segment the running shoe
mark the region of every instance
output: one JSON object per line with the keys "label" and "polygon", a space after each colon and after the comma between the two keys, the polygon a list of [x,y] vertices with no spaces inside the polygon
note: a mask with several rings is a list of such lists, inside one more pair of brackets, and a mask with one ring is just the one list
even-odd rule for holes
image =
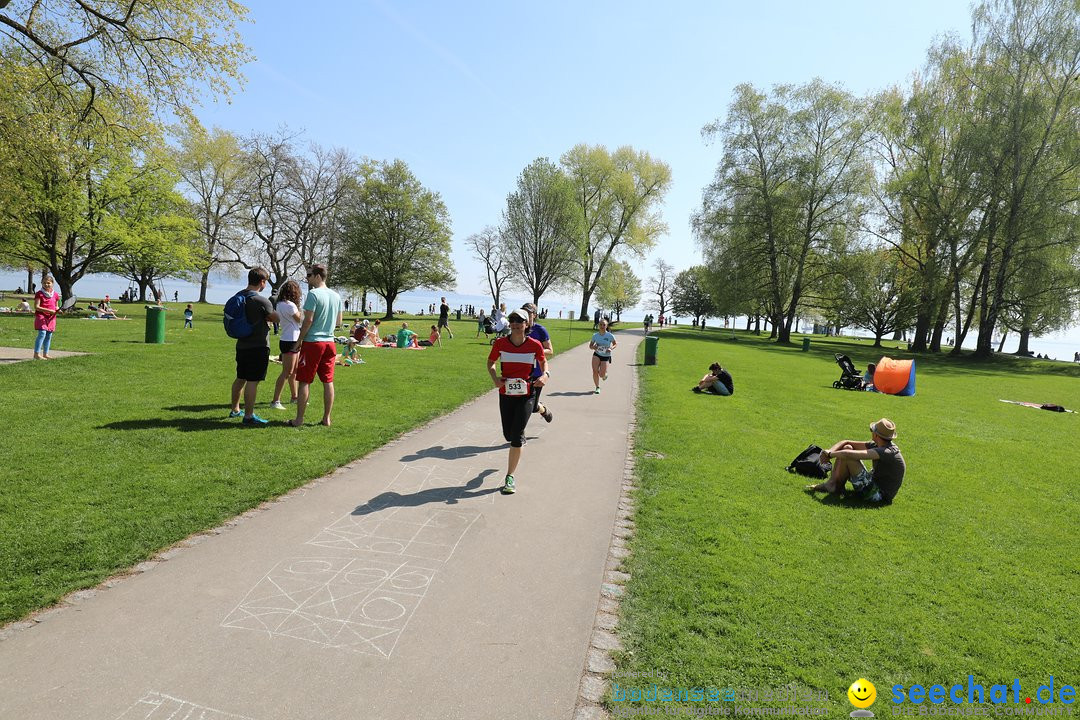
{"label": "running shoe", "polygon": [[253,415],[244,417],[242,423],[245,425],[255,426],[259,426],[259,427],[268,425],[269,421],[258,416],[253,414]]}
{"label": "running shoe", "polygon": [[544,411],[542,414],[543,419],[548,423],[552,422],[553,415],[549,408],[545,407]]}
{"label": "running shoe", "polygon": [[243,411],[237,410],[230,411],[228,418],[232,418],[241,417],[244,415]]}
{"label": "running shoe", "polygon": [[516,492],[515,483],[514,479],[512,475],[507,475],[504,482],[504,486],[500,489],[502,494],[512,494]]}
{"label": "running shoe", "polygon": [[699,386],[695,386],[691,388],[692,392],[701,394],[703,391]]}
{"label": "running shoe", "polygon": [[604,376],[601,376],[602,381],[603,381],[607,382],[605,381],[609,378],[608,377],[607,375],[602,375]]}
{"label": "running shoe", "polygon": [[286,406],[279,401],[275,401],[270,404],[270,408],[277,410],[287,410]]}
{"label": "running shoe", "polygon": [[594,394],[599,394],[600,392],[600,388],[597,386],[594,391]]}

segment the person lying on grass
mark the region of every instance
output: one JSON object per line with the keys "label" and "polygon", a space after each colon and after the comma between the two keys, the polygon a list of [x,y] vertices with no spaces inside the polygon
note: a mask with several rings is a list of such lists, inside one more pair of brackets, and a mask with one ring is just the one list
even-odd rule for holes
{"label": "person lying on grass", "polygon": [[692,392],[699,393],[707,392],[723,396],[729,396],[733,394],[733,379],[730,373],[717,362],[715,362],[709,366],[709,372],[692,388]]}
{"label": "person lying on grass", "polygon": [[[867,502],[890,504],[901,487],[906,469],[906,464],[900,450],[893,442],[897,435],[895,424],[886,417],[870,425],[872,438],[869,442],[846,440],[840,441],[822,453],[823,459],[835,459],[829,480],[822,483],[807,485],[805,489],[812,493],[820,491],[834,494],[844,491],[846,481],[850,481],[856,495]],[[868,459],[872,461],[872,470],[867,471],[862,461]]]}

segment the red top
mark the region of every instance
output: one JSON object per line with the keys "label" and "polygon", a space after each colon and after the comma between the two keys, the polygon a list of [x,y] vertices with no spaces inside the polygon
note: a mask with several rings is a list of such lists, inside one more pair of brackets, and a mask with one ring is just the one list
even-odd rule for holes
{"label": "red top", "polygon": [[[488,357],[489,362],[497,360],[501,362],[501,377],[510,378],[529,379],[535,363],[542,363],[544,359],[544,348],[540,342],[527,336],[521,345],[516,345],[507,337],[499,337],[494,343]],[[500,393],[505,393],[505,388],[500,387]]]}
{"label": "red top", "polygon": [[[35,295],[37,305],[49,310],[53,310],[57,309],[59,300],[59,294],[55,291],[48,295],[39,289]],[[49,315],[39,312],[35,312],[34,325],[35,330],[55,331],[56,315]]]}

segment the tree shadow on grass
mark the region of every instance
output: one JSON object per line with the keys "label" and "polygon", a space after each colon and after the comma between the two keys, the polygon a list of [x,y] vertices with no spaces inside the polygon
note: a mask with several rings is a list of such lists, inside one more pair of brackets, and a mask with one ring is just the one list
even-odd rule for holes
{"label": "tree shadow on grass", "polygon": [[486,477],[496,472],[494,469],[487,469],[468,481],[463,487],[441,487],[424,489],[414,493],[404,495],[390,491],[379,494],[367,502],[355,508],[351,515],[362,516],[390,508],[399,507],[416,507],[430,503],[455,504],[463,500],[485,496],[500,491],[499,486],[478,491]]}
{"label": "tree shadow on grass", "polygon": [[219,410],[224,413],[228,413],[228,406],[219,403],[214,404],[188,405],[176,405],[162,408],[167,411],[188,412],[203,412],[215,410]]}
{"label": "tree shadow on grass", "polygon": [[[972,359],[970,350],[957,357],[947,353],[914,353],[885,341],[881,347],[874,347],[871,342],[845,338],[830,338],[812,337],[809,351],[803,352],[799,341],[783,345],[770,341],[764,335],[759,339],[751,336],[747,345],[771,353],[795,354],[799,356],[827,359],[839,375],[840,370],[835,360],[835,353],[846,354],[861,371],[869,363],[876,363],[883,355],[899,360],[915,360],[917,374],[952,376],[968,375],[973,376],[1013,374],[1028,375],[1080,376],[1080,367],[1073,363],[1053,361],[1045,361],[1002,353],[995,353],[991,358],[984,360]],[[719,342],[722,338],[707,336],[703,339]]]}
{"label": "tree shadow on grass", "polygon": [[412,462],[428,458],[451,460],[473,457],[481,453],[493,451],[506,447],[505,443],[491,446],[474,446],[466,445],[454,447],[446,447],[438,445],[416,451],[401,458],[400,462]]}
{"label": "tree shadow on grass", "polygon": [[173,429],[183,432],[209,431],[244,426],[237,420],[210,418],[150,418],[146,419],[118,421],[99,426],[94,429],[125,430],[150,430]]}

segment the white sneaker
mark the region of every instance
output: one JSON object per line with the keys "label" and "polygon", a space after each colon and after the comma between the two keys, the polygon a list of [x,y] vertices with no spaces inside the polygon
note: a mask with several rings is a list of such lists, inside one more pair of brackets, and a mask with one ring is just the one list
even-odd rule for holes
{"label": "white sneaker", "polygon": [[286,406],[279,401],[275,401],[270,404],[270,408],[277,410],[287,410]]}

